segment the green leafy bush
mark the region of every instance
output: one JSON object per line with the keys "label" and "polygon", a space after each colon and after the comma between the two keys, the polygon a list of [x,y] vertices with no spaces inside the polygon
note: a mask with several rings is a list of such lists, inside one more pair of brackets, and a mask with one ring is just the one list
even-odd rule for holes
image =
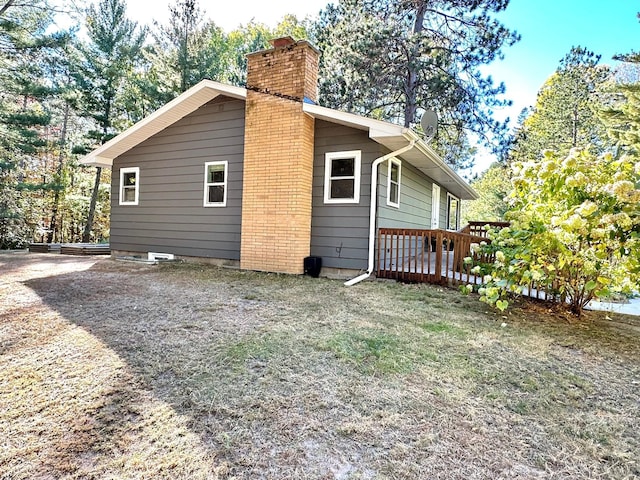
{"label": "green leafy bush", "polygon": [[630,155],[617,158],[608,153],[598,157],[586,150],[574,150],[564,159],[547,150],[543,161],[514,164],[513,190],[509,196],[510,208],[506,215],[512,227],[492,232],[490,244],[474,246],[477,252],[494,255],[495,261],[482,269],[485,274],[483,286],[479,291],[482,300],[503,310],[509,306],[504,297],[532,287],[544,291],[548,297],[568,304],[573,312],[579,315],[586,304],[595,297],[605,297],[615,293],[629,294],[638,289],[640,257],[640,163]]}

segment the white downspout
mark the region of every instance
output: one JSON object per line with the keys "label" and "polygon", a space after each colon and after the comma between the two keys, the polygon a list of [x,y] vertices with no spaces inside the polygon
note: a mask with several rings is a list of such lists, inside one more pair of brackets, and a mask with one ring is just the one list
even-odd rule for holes
{"label": "white downspout", "polygon": [[378,158],[372,163],[371,182],[370,214],[369,235],[368,258],[368,268],[366,272],[356,277],[345,282],[344,286],[352,286],[369,277],[373,271],[374,267],[375,230],[376,222],[377,196],[378,172],[378,166],[390,158],[400,155],[410,150],[414,147],[416,140],[412,140],[408,145],[402,148]]}

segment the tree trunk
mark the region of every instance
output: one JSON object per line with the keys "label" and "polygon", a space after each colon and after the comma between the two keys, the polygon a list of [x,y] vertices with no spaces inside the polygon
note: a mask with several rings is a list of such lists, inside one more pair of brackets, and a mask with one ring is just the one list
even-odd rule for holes
{"label": "tree trunk", "polygon": [[415,120],[417,112],[416,87],[417,85],[417,76],[416,72],[411,70],[413,67],[409,67],[410,69],[407,80],[407,90],[405,107],[404,116],[404,127],[409,127]]}
{"label": "tree trunk", "polygon": [[[92,192],[87,220],[82,236],[82,242],[86,243],[90,242],[90,238],[93,225],[99,190],[102,168],[100,167],[96,167],[96,174]],[[112,103],[115,96],[112,86],[112,82],[110,79],[107,84],[107,90],[108,94],[106,99],[104,115],[104,119],[102,125],[102,138],[101,144],[104,144],[107,140],[109,130],[111,123],[111,117],[110,113],[112,108]]]}
{"label": "tree trunk", "polygon": [[572,133],[572,147],[577,147],[578,139],[578,129],[579,117],[577,108],[574,108],[573,116]]}
{"label": "tree trunk", "polygon": [[[405,87],[406,101],[404,115],[404,126],[408,127],[415,122],[417,113],[418,69],[418,60],[422,52],[419,51],[419,42],[414,42],[413,47],[409,54],[410,58],[407,59],[408,70],[407,75],[407,81]],[[426,2],[420,2],[417,8],[413,31],[413,35],[417,37],[424,29],[424,18],[426,6]]]}
{"label": "tree trunk", "polygon": [[82,242],[86,243],[90,242],[90,238],[93,225],[94,218],[98,195],[99,190],[102,167],[96,167],[96,174],[93,188],[90,203],[88,215],[84,230],[82,237]]}
{"label": "tree trunk", "polygon": [[69,104],[65,102],[65,109],[60,141],[60,151],[58,159],[58,163],[56,172],[57,174],[57,180],[58,184],[54,194],[54,199],[51,218],[49,226],[49,231],[47,237],[47,243],[53,243],[55,232],[57,228],[57,216],[59,208],[60,198],[60,182],[62,176],[66,141],[69,113]]}
{"label": "tree trunk", "polygon": [[4,14],[9,7],[11,7],[15,0],[7,0],[5,4],[0,8],[0,16]]}

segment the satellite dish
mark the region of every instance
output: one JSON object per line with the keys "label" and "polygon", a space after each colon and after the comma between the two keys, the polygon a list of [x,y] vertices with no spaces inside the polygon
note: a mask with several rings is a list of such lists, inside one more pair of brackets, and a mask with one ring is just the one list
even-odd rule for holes
{"label": "satellite dish", "polygon": [[420,123],[424,133],[424,138],[425,142],[428,142],[433,139],[437,132],[438,124],[438,120],[436,112],[432,110],[426,110],[423,114]]}

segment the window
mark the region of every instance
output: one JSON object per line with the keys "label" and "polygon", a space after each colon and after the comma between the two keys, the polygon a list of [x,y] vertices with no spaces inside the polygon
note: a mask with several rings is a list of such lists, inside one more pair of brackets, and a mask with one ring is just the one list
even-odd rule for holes
{"label": "window", "polygon": [[119,205],[138,205],[139,195],[139,167],[120,168],[120,184]]}
{"label": "window", "polygon": [[460,208],[460,200],[456,197],[448,193],[448,200],[447,229],[452,230],[459,230]]}
{"label": "window", "polygon": [[204,194],[204,207],[226,206],[227,192],[227,175],[228,161],[219,161],[217,162],[209,162],[205,163]]}
{"label": "window", "polygon": [[400,195],[401,173],[401,162],[396,159],[391,159],[388,163],[387,188],[387,205],[393,206],[399,209],[400,203]]}
{"label": "window", "polygon": [[325,159],[325,174],[324,197],[325,203],[359,203],[360,185],[361,155],[361,151],[347,151],[345,152],[331,152],[326,154]]}

